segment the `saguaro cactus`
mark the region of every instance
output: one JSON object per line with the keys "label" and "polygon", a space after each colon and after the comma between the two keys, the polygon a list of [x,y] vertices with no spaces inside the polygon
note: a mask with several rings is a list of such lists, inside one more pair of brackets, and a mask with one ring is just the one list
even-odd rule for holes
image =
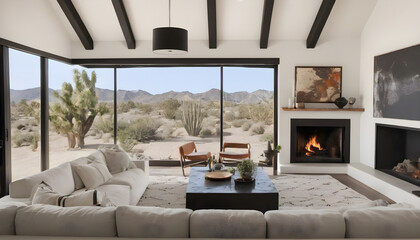
{"label": "saguaro cactus", "polygon": [[202,124],[204,119],[204,116],[202,110],[201,103],[189,102],[183,102],[182,110],[183,116],[182,121],[183,125],[187,132],[190,136],[198,136],[202,128]]}

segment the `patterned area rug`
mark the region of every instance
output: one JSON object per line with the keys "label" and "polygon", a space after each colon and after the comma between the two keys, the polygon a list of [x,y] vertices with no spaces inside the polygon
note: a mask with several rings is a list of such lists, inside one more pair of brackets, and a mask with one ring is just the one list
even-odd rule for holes
{"label": "patterned area rug", "polygon": [[[369,199],[343,184],[329,175],[280,175],[270,177],[279,192],[279,207],[339,207],[363,203],[371,202]],[[149,185],[138,204],[140,206],[151,206],[171,208],[185,208],[185,198],[188,181],[188,177],[172,176],[150,176],[150,181]]]}

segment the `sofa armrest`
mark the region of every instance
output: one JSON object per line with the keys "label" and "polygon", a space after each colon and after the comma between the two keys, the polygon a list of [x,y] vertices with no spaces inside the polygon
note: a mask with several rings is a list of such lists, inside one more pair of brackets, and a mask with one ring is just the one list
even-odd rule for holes
{"label": "sofa armrest", "polygon": [[135,162],[136,167],[141,169],[145,172],[146,176],[149,176],[149,161],[147,160],[133,160],[134,164]]}

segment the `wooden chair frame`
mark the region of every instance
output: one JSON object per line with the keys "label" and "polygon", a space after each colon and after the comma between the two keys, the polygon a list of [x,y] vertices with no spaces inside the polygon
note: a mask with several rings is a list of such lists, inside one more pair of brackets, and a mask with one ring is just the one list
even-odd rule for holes
{"label": "wooden chair frame", "polygon": [[[184,168],[190,167],[201,164],[206,163],[207,163],[208,159],[209,158],[196,160],[189,159],[185,156],[187,155],[194,152],[197,152],[197,150],[196,146],[194,142],[189,142],[179,147],[180,159],[180,163],[182,170],[183,175],[185,178],[185,173]],[[208,153],[203,153],[211,157],[210,152],[206,152]]]}
{"label": "wooden chair frame", "polygon": [[[251,159],[251,150],[250,152],[251,145],[248,143],[232,143],[224,142],[222,149],[222,151],[219,155],[219,158],[222,163],[227,157],[229,162],[229,160],[231,160],[237,162],[240,160],[247,158]],[[235,155],[227,156],[227,154],[223,154],[221,153],[226,151],[226,148],[234,148],[247,149],[248,151],[247,155],[246,157],[242,157],[242,156],[238,158]],[[245,155],[244,153],[243,155]]]}

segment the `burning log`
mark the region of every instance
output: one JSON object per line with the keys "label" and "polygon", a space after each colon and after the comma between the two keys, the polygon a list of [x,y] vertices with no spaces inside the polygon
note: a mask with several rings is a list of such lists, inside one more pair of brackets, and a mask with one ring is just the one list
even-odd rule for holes
{"label": "burning log", "polygon": [[399,173],[409,174],[415,172],[417,170],[418,170],[416,166],[413,165],[411,160],[407,159],[405,159],[402,163],[398,163],[392,170]]}

